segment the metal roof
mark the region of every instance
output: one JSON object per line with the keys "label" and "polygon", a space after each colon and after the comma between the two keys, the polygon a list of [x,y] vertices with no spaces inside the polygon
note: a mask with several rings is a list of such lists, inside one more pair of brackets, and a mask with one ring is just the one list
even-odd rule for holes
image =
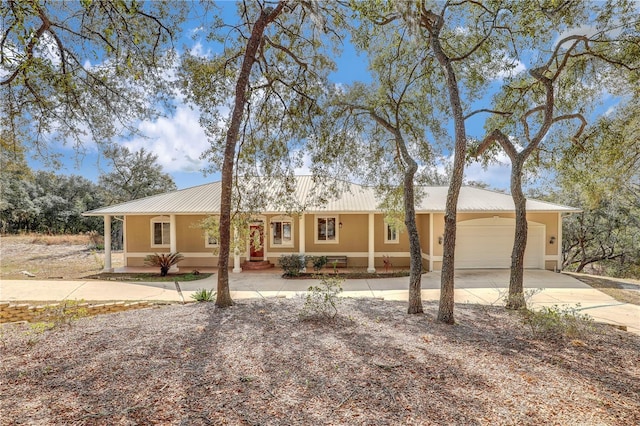
{"label": "metal roof", "polygon": [[[256,188],[253,202],[262,203],[260,211],[267,213],[304,211],[309,212],[379,212],[379,201],[374,188],[341,181],[331,183],[315,182],[311,176],[297,176],[287,184],[271,179],[265,182],[255,178],[247,179],[244,185],[243,193],[251,193],[251,188]],[[152,196],[86,212],[86,216],[119,215],[199,214],[217,214],[220,209],[221,183],[218,181],[189,188]],[[472,187],[462,187],[459,195],[458,212],[511,212],[515,210],[512,197],[508,194]],[[421,198],[416,204],[416,212],[445,212],[448,187],[420,187]],[[526,209],[530,212],[576,212],[581,210],[570,207],[537,200],[528,199]]]}

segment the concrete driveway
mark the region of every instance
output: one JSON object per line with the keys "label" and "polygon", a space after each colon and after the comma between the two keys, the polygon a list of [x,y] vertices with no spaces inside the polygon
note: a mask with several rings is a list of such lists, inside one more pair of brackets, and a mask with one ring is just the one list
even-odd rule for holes
{"label": "concrete driveway", "polygon": [[[122,301],[127,300],[181,301],[173,282],[153,283],[85,280],[69,281],[49,280],[1,280],[0,285],[0,301],[18,302],[23,301],[50,301],[72,299]],[[627,326],[629,331],[640,334],[640,306],[622,303],[568,275],[541,270],[526,270],[524,276],[525,291],[531,294],[528,303],[531,308],[558,305],[580,305],[579,309],[598,321]],[[501,305],[509,283],[509,270],[458,270],[455,274],[455,303],[476,303],[488,305]],[[281,279],[279,272],[264,273],[244,272],[239,274],[230,274],[230,285],[232,298],[291,297],[306,291],[309,286],[317,284],[318,280]],[[372,297],[403,301],[408,299],[408,277],[395,278],[346,280],[343,284],[344,297]],[[439,300],[440,272],[431,272],[422,276],[422,300]],[[185,298],[188,302],[194,291],[202,288],[215,289],[217,276],[215,275],[203,280],[180,283]]]}

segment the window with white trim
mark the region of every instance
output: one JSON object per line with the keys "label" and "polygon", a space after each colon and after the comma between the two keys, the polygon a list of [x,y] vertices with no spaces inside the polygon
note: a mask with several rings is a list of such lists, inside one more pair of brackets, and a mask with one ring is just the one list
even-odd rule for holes
{"label": "window with white trim", "polygon": [[156,217],[151,220],[151,247],[170,247],[170,219],[167,217]]}
{"label": "window with white trim", "polygon": [[291,218],[287,217],[279,217],[271,220],[271,246],[293,247],[293,222]]}
{"label": "window with white trim", "polygon": [[397,228],[385,222],[384,226],[385,234],[384,243],[388,244],[392,244],[399,243],[399,233]]}
{"label": "window with white trim", "polygon": [[207,232],[205,230],[205,247],[209,248],[213,247],[217,247],[219,246],[218,239],[216,236],[211,235]]}
{"label": "window with white trim", "polygon": [[315,219],[315,243],[338,243],[338,225],[339,221],[337,216],[316,216]]}

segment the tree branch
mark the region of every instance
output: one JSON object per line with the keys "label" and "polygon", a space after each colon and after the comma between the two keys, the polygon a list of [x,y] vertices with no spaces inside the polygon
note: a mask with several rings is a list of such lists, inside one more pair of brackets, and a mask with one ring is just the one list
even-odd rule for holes
{"label": "tree branch", "polygon": [[511,112],[501,111],[483,108],[484,109],[475,110],[463,117],[464,121],[471,117],[477,114],[485,112],[487,113],[499,115],[504,116],[510,116],[514,114]]}

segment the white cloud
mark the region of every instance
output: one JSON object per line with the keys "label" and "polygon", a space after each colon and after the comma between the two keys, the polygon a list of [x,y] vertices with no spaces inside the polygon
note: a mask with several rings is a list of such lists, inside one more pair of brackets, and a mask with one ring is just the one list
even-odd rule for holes
{"label": "white cloud", "polygon": [[492,163],[485,169],[478,163],[472,163],[465,168],[464,180],[465,182],[474,181],[487,183],[491,188],[500,189],[509,189],[510,185],[510,180],[511,166],[509,158],[504,153],[500,153],[496,163]]}
{"label": "white cloud", "polygon": [[[582,25],[577,27],[568,29],[564,32],[560,33],[554,42],[556,46],[558,42],[568,37],[573,36],[585,36],[590,38],[603,31],[595,25]],[[620,35],[623,30],[622,26],[615,26],[607,31],[605,32],[610,37],[616,37]]]}
{"label": "white cloud", "polygon": [[605,111],[604,116],[608,116],[606,117],[613,115],[616,111],[618,106],[617,104],[611,106]]}
{"label": "white cloud", "polygon": [[141,137],[121,143],[134,151],[144,148],[158,156],[158,163],[162,165],[165,172],[198,172],[205,166],[206,161],[200,159],[201,154],[209,147],[208,139],[198,121],[199,112],[183,105],[179,105],[172,117],[162,117],[152,122],[144,122],[139,125],[139,131],[147,137]]}
{"label": "white cloud", "polygon": [[[509,158],[504,151],[500,150],[493,161],[485,169],[480,163],[474,162],[465,166],[464,179],[465,184],[472,181],[487,183],[491,188],[498,189],[504,189],[509,190],[510,184],[511,163]],[[446,176],[450,167],[453,162],[453,153],[451,155],[438,161],[436,165],[436,169],[439,174]]]}
{"label": "white cloud", "polygon": [[303,163],[300,167],[296,167],[294,171],[295,175],[310,175],[312,174],[311,169],[312,163],[311,158],[309,154],[305,153],[302,158],[303,158]]}
{"label": "white cloud", "polygon": [[508,52],[504,51],[502,52],[496,52],[492,59],[491,63],[481,65],[482,73],[492,80],[501,80],[513,77],[527,70],[525,64],[518,59],[509,56]]}
{"label": "white cloud", "polygon": [[197,57],[205,58],[209,58],[213,56],[213,53],[210,47],[205,48],[201,42],[202,41],[197,41],[189,50],[190,54]]}

